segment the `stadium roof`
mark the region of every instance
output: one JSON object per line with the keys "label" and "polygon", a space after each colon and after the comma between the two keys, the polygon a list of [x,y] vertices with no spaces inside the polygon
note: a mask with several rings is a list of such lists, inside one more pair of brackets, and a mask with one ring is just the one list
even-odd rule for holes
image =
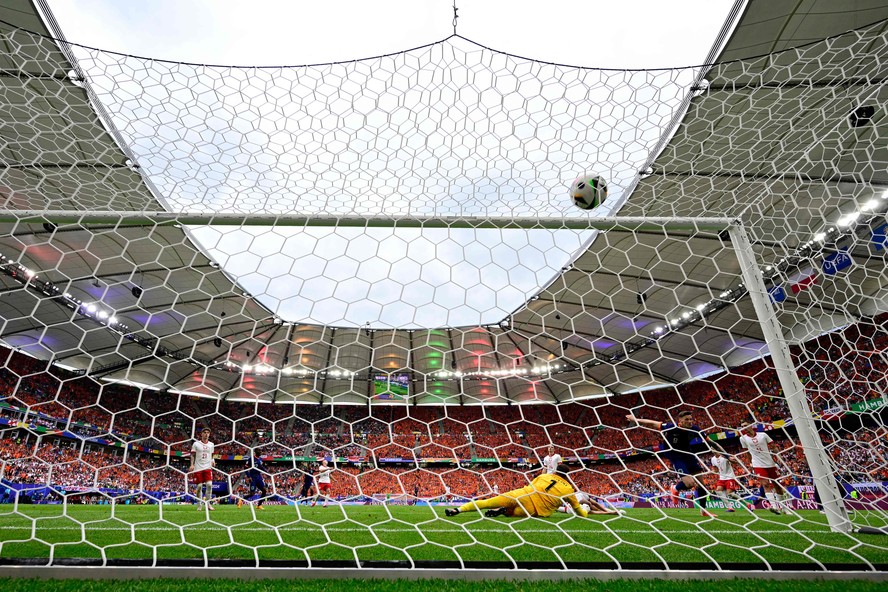
{"label": "stadium roof", "polygon": [[[189,240],[186,229],[174,224],[70,224],[37,221],[0,223],[0,254],[32,270],[75,301],[98,302],[133,330],[113,332],[91,318],[76,314],[46,285],[23,288],[20,275],[1,275],[0,314],[4,344],[101,378],[226,398],[271,401],[367,403],[376,373],[408,374],[411,404],[561,401],[670,385],[737,365],[767,353],[750,299],[730,296],[740,280],[738,261],[717,231],[666,234],[651,224],[642,233],[616,230],[603,233],[543,291],[498,326],[412,330],[372,330],[285,324],[247,295]],[[688,95],[689,109],[644,170],[620,215],[739,218],[746,224],[760,262],[777,264],[842,215],[882,193],[888,184],[885,70],[888,8],[881,2],[855,2],[856,9],[833,13],[831,1],[795,3],[751,2],[699,90]],[[62,37],[47,7],[24,0],[0,0],[2,48],[0,55],[0,187],[6,211],[33,211],[81,211],[162,212],[164,208],[91,93],[66,46],[33,34]],[[828,277],[780,304],[778,312],[788,338],[797,341],[886,309],[885,253],[855,242],[850,253],[857,263],[847,274]],[[626,348],[649,339],[656,327],[699,304],[706,307],[706,321],[689,322],[625,357]],[[847,119],[853,108],[868,104],[880,105],[871,124],[853,129]],[[480,369],[525,368],[530,374],[505,377],[468,375]],[[225,364],[250,365],[249,373]],[[785,50],[775,57],[747,58]],[[805,272],[790,266],[783,275]]]}

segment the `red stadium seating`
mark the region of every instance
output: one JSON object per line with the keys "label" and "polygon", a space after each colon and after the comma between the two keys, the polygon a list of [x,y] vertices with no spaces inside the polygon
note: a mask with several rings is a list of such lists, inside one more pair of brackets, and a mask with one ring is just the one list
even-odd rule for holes
{"label": "red stadium seating", "polygon": [[[197,431],[210,427],[219,455],[260,455],[267,457],[337,456],[363,460],[364,466],[339,466],[333,495],[412,495],[415,487],[426,498],[444,495],[445,485],[460,496],[487,495],[495,482],[501,491],[526,484],[532,476],[524,471],[543,456],[551,443],[564,458],[623,455],[660,444],[658,430],[627,426],[626,413],[667,422],[685,408],[694,412],[696,422],[706,433],[732,430],[747,420],[769,423],[789,416],[777,377],[768,359],[754,361],[725,373],[675,387],[554,406],[545,404],[484,407],[448,407],[276,405],[234,402],[149,391],[122,385],[100,384],[7,349],[3,351],[6,362],[0,373],[0,418],[26,422],[31,428],[8,426],[0,438],[6,480],[83,487],[184,491],[186,459],[168,454],[188,451]],[[827,411],[879,397],[888,389],[886,314],[871,322],[861,323],[792,348],[809,399],[816,412]],[[644,454],[593,464],[573,474],[579,487],[597,495],[623,494],[633,496],[660,492],[670,481],[666,469],[654,455]],[[888,480],[888,463],[884,451],[888,436],[885,428],[822,435],[829,453],[846,474]],[[267,463],[276,491],[293,495],[301,486],[302,472],[291,463]],[[779,456],[791,483],[802,483],[809,473],[802,454],[786,439]],[[124,456],[122,448],[90,443],[82,448],[75,437],[46,438],[35,450],[36,429],[67,430],[70,436],[97,437],[137,445]],[[475,459],[522,459],[521,468],[471,463]],[[222,461],[219,474],[238,474],[244,463]],[[380,459],[405,458],[411,467],[382,465]],[[424,459],[449,459],[450,466],[420,466]],[[140,452],[141,448],[158,450],[161,454]]]}

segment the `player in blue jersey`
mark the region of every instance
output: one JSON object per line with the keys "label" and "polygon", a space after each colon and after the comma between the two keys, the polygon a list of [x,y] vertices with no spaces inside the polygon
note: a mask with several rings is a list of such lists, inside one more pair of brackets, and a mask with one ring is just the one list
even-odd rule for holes
{"label": "player in blue jersey", "polygon": [[311,466],[309,470],[304,472],[304,477],[301,491],[296,501],[297,504],[303,501],[307,503],[309,498],[313,498],[315,494],[312,492],[316,489],[314,481],[314,477]]}
{"label": "player in blue jersey", "polygon": [[[264,509],[263,505],[267,494],[267,488],[264,479],[264,475],[262,471],[263,463],[260,457],[254,455],[250,460],[250,464],[247,473],[247,477],[249,481],[249,496],[251,497],[258,492],[260,496],[256,504],[256,509]],[[238,503],[238,507],[242,507],[243,503],[243,498]]]}
{"label": "player in blue jersey", "polygon": [[679,412],[676,424],[638,418],[631,414],[626,416],[626,419],[640,426],[650,427],[660,431],[666,444],[663,456],[670,461],[674,472],[678,473],[679,481],[671,489],[672,497],[677,501],[682,490],[693,490],[694,494],[693,505],[700,509],[702,517],[716,517],[705,509],[705,503],[708,493],[697,476],[708,472],[698,459],[698,452],[711,452],[709,441],[693,421],[693,412],[686,410]]}

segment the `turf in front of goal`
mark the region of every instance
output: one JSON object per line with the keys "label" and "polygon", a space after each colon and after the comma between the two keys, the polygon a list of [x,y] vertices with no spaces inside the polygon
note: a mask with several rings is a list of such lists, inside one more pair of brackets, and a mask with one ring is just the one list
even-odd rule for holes
{"label": "turf in front of goal", "polygon": [[706,520],[690,510],[629,510],[625,516],[587,519],[560,514],[546,519],[487,519],[474,512],[444,520],[442,508],[399,506],[344,506],[316,507],[270,506],[262,510],[221,505],[209,515],[193,506],[22,506],[0,506],[0,563],[30,563],[115,564],[223,565],[362,566],[617,568],[634,569],[833,569],[888,570],[888,536],[832,533],[821,514],[803,510],[797,517],[742,513]]}

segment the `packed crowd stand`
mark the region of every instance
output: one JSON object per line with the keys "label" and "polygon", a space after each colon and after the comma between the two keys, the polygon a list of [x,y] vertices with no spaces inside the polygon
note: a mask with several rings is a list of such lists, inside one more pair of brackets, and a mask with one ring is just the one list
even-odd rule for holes
{"label": "packed crowd stand", "polygon": [[[586,466],[572,475],[581,489],[596,495],[642,496],[662,493],[673,482],[667,467],[650,450],[662,442],[657,430],[626,426],[626,413],[668,422],[684,409],[694,411],[696,423],[707,433],[731,431],[747,420],[767,424],[789,417],[782,390],[769,359],[755,360],[721,375],[669,388],[559,405],[541,404],[488,407],[432,406],[279,405],[223,401],[98,383],[4,348],[0,384],[0,418],[26,422],[31,429],[12,426],[0,432],[0,457],[4,479],[14,482],[149,491],[185,491],[187,458],[174,453],[187,453],[199,428],[210,428],[220,456],[230,455],[297,458],[265,465],[276,493],[294,496],[309,465],[297,460],[302,457],[351,457],[350,464],[338,463],[332,494],[341,497],[390,494],[435,498],[450,493],[461,496],[487,495],[495,485],[502,491],[527,484],[550,442],[564,458],[584,457]],[[872,322],[855,325],[792,348],[809,401],[816,412],[824,412],[886,396],[888,335],[885,315]],[[883,426],[876,429],[823,430],[820,435],[844,480],[888,480],[888,430]],[[797,445],[775,435],[787,485],[809,483],[809,470]],[[245,467],[242,460],[219,462],[219,477],[237,484]],[[91,443],[93,436],[155,450],[160,454]],[[85,440],[36,435],[34,428],[67,431]],[[447,466],[427,465],[423,459],[450,460]],[[513,459],[481,464],[477,459]]]}

